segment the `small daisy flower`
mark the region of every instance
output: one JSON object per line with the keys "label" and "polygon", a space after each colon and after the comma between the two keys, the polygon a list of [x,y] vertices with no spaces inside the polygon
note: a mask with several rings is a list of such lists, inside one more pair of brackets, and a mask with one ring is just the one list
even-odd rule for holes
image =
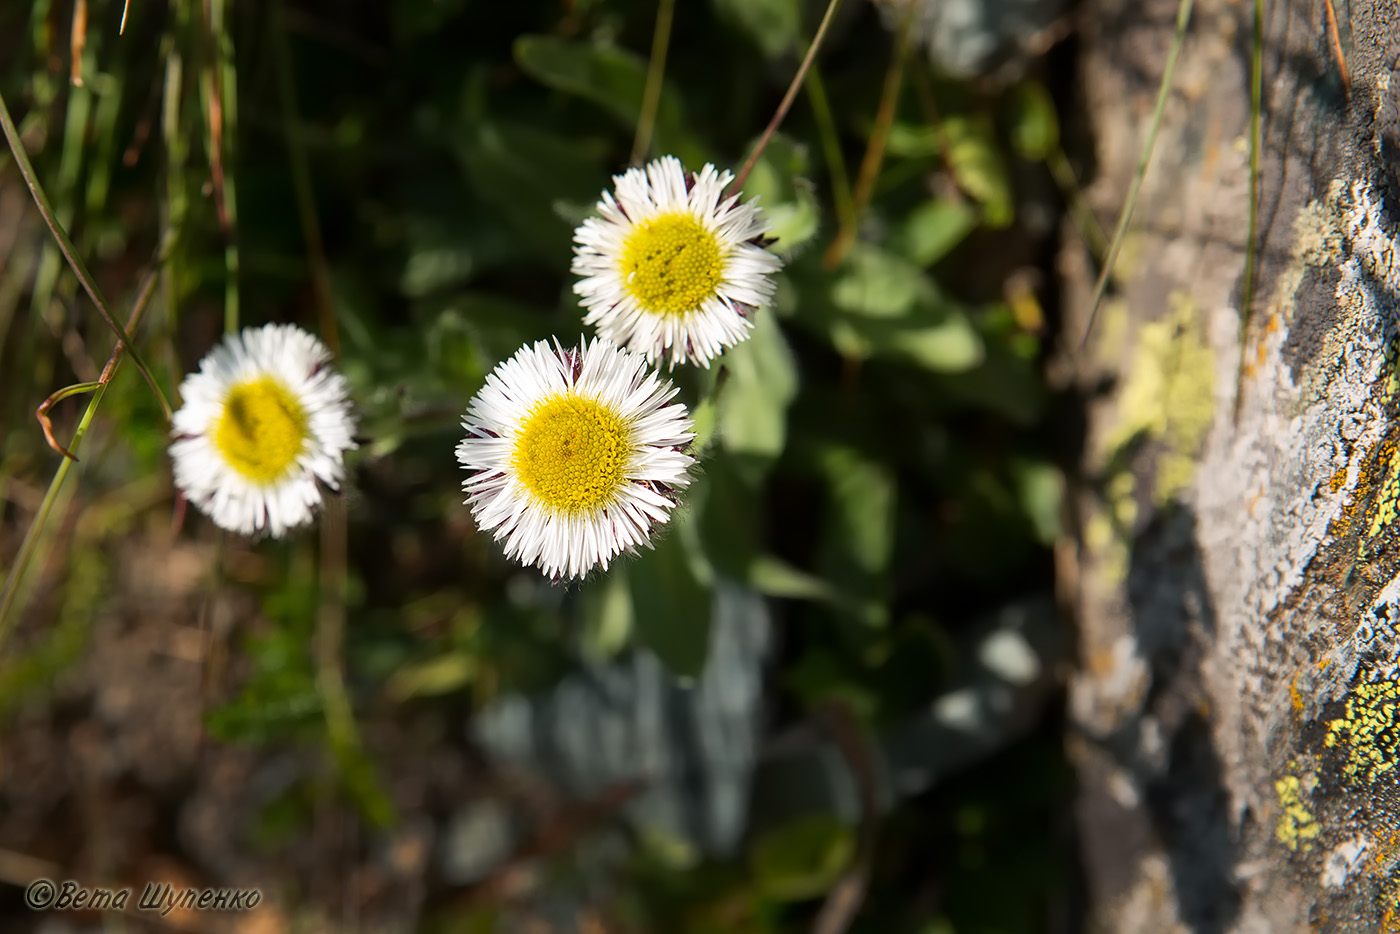
{"label": "small daisy flower", "polygon": [[291,325],[269,325],[228,336],[202,360],[199,371],[188,375],[181,385],[182,407],[173,415],[171,453],[175,483],[184,496],[224,529],[247,535],[264,532],[278,538],[289,529],[309,523],[322,496],[317,481],[337,490],[344,474],[342,454],[355,446],[346,379],[326,366],[332,357],[326,347],[313,336]]}
{"label": "small daisy flower", "polygon": [[470,476],[462,484],[477,525],[503,542],[506,557],[540,568],[553,579],[582,577],[597,564],[606,569],[613,557],[648,544],[652,528],[667,521],[678,500],[676,491],[689,485],[687,470],[695,460],[684,450],[695,434],[685,405],[668,402],[678,391],[647,368],[644,357],[597,339],[568,349],[541,341],[524,347],[494,370],[470,405],[463,423],[468,435],[457,447],[457,457]]}
{"label": "small daisy flower", "polygon": [[748,337],[751,310],[769,303],[774,289],[770,276],[781,267],[781,260],[764,247],[767,225],[757,204],[723,196],[733,176],[708,164],[697,174],[687,174],[678,159],[668,156],[614,178],[616,196],[605,191],[598,205],[599,217],[588,218],[576,231],[572,272],[584,277],[573,286],[587,310],[584,323],[596,327],[600,336],[630,350],[644,353],[651,364],[664,356],[671,367],[689,360],[708,368],[711,359]]}

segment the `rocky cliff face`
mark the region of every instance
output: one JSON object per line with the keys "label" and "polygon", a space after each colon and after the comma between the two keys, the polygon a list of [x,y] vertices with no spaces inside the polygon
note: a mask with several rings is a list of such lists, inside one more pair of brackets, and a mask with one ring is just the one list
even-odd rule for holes
{"label": "rocky cliff face", "polygon": [[[1101,929],[1116,931],[1400,931],[1400,382],[1400,72],[1400,11],[1388,0],[1334,2],[1336,42],[1324,2],[1285,0],[1264,4],[1262,142],[1252,298],[1245,309],[1249,222],[1252,4],[1202,0],[1197,5],[1154,158],[1111,294],[1085,352],[1066,352],[1065,373],[1090,399],[1090,436],[1076,502],[1079,546],[1062,564],[1081,622],[1079,668],[1071,689],[1072,747],[1084,781],[1080,818],[1093,903]],[[1091,200],[1106,218],[1117,213],[1137,163],[1177,14],[1175,0],[1102,0],[1089,6],[1084,83],[1099,163]],[[1065,255],[1071,341],[1082,332],[1094,272],[1080,248]]]}

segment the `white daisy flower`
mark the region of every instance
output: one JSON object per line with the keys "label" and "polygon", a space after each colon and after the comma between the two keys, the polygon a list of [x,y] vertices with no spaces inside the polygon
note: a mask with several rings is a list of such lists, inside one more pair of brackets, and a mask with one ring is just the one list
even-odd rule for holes
{"label": "white daisy flower", "polygon": [[247,535],[264,532],[280,538],[287,530],[310,522],[321,499],[318,481],[336,490],[344,475],[342,453],[355,447],[347,381],[326,366],[332,357],[326,347],[313,336],[291,325],[269,325],[228,336],[202,360],[199,371],[188,375],[181,385],[182,407],[173,415],[171,454],[175,484],[185,497],[222,528]]}
{"label": "white daisy flower", "polygon": [[582,577],[597,564],[605,569],[616,555],[649,545],[651,528],[667,521],[678,500],[676,491],[689,485],[687,470],[695,460],[684,450],[695,434],[685,405],[668,402],[678,391],[647,368],[644,357],[596,339],[575,349],[540,342],[524,347],[494,370],[470,405],[463,423],[468,433],[455,452],[463,467],[472,473],[463,485],[478,527],[503,542],[506,557],[539,567],[553,579]]}
{"label": "white daisy flower", "polygon": [[616,196],[606,191],[598,205],[600,217],[588,218],[576,231],[572,272],[584,277],[573,286],[588,311],[583,323],[596,326],[599,336],[631,350],[645,353],[649,363],[667,356],[669,367],[689,360],[708,368],[711,359],[748,337],[751,310],[769,303],[774,287],[770,276],[782,266],[779,258],[764,248],[767,225],[756,202],[740,203],[737,195],[725,198],[724,191],[733,176],[707,163],[698,174],[687,174],[678,159],[668,156],[614,178]]}

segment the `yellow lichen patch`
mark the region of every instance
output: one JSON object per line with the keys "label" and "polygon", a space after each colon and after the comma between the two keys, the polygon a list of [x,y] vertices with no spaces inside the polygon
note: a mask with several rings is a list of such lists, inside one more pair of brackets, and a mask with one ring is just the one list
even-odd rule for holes
{"label": "yellow lichen patch", "polygon": [[1345,483],[1348,471],[1345,465],[1334,472],[1329,482],[1329,492],[1335,493],[1342,488]]}
{"label": "yellow lichen patch", "polygon": [[1127,380],[1119,399],[1119,419],[1107,440],[1110,454],[1129,442],[1144,436],[1163,443],[1166,449],[1158,456],[1153,497],[1160,505],[1172,499],[1189,485],[1195,472],[1195,461],[1215,415],[1215,356],[1204,335],[1200,311],[1183,291],[1171,294],[1168,314],[1142,327],[1137,340],[1131,365],[1125,368]]}
{"label": "yellow lichen patch", "polygon": [[1363,683],[1356,686],[1347,697],[1344,715],[1330,721],[1324,743],[1326,747],[1344,747],[1343,773],[1350,781],[1371,783],[1394,770],[1400,754],[1400,682],[1382,681],[1375,683]]}
{"label": "yellow lichen patch", "polygon": [[1275,789],[1282,812],[1275,831],[1276,840],[1295,852],[1301,847],[1306,852],[1321,830],[1321,826],[1303,801],[1303,783],[1297,775],[1287,775],[1275,782]]}
{"label": "yellow lichen patch", "polygon": [[522,483],[545,505],[560,512],[571,513],[596,507],[612,497],[622,483],[632,449],[630,426],[611,409],[593,400],[568,392],[551,397],[538,405],[526,422],[516,442],[512,463]]}
{"label": "yellow lichen patch", "polygon": [[1378,459],[1377,463],[1381,466],[1381,485],[1377,499],[1376,509],[1371,521],[1368,534],[1373,536],[1391,523],[1400,512],[1400,449],[1390,440],[1389,450],[1383,453],[1388,455]]}
{"label": "yellow lichen patch", "polygon": [[1290,683],[1289,691],[1292,706],[1296,714],[1301,714],[1304,708],[1305,703],[1304,698],[1298,687],[1298,682],[1302,674],[1301,670],[1293,678]]}

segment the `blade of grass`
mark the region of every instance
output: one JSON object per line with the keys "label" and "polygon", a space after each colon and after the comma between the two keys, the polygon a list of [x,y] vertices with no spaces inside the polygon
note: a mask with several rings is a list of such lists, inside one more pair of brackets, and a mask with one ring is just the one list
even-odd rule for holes
{"label": "blade of grass", "polygon": [[772,118],[728,190],[731,194],[740,191],[749,174],[788,112],[813,63],[831,22],[840,6],[841,0],[830,0],[810,46]]}
{"label": "blade of grass", "polygon": [[1169,51],[1148,134],[1141,152],[1139,163],[1118,222],[1110,248],[1093,293],[1089,317],[1080,345],[1081,352],[1086,346],[1135,208],[1138,194],[1149,164],[1173,81],[1174,74],[1189,21],[1194,0],[1180,0],[1173,41]]}
{"label": "blade of grass", "polygon": [[675,0],[660,0],[658,10],[641,110],[630,158],[632,164],[638,164],[649,151],[662,89],[673,18]]}
{"label": "blade of grass", "polygon": [[1236,394],[1233,409],[1233,416],[1237,423],[1243,397],[1243,381],[1246,369],[1249,330],[1253,309],[1257,259],[1257,228],[1259,199],[1262,92],[1262,77],[1263,17],[1262,0],[1254,0],[1251,66],[1251,80],[1249,211],[1241,308],[1240,349],[1236,381]]}
{"label": "blade of grass", "polygon": [[31,164],[2,96],[0,96],[0,123],[15,159],[37,205],[69,264],[109,326],[117,336],[119,343],[131,357],[133,363],[154,392],[167,420],[172,416],[170,406],[153,375],[131,343],[126,330],[112,313],[95,281],[78,255],[64,228],[59,223]]}
{"label": "blade of grass", "polygon": [[206,142],[220,228],[225,240],[225,331],[232,335],[239,327],[239,257],[236,233],[236,189],[232,165],[228,158],[236,125],[236,78],[232,42],[226,27],[227,8],[222,0],[211,0],[206,9],[208,44],[212,47],[201,73],[201,82],[205,104]]}
{"label": "blade of grass", "polygon": [[810,71],[806,85],[832,185],[833,202],[839,226],[853,222],[854,210],[849,175],[842,151],[835,121],[819,68],[813,67]]}
{"label": "blade of grass", "polygon": [[[88,88],[76,86],[70,88],[65,108],[62,142],[57,171],[52,187],[53,212],[57,222],[66,229],[72,225],[75,217],[76,189],[82,170],[92,108],[92,94]],[[30,311],[33,321],[44,321],[56,335],[61,332],[62,320],[55,313],[54,295],[60,290],[63,256],[61,248],[53,243],[46,243],[31,294]],[[51,381],[51,375],[41,366],[36,366],[36,381],[43,385]],[[65,300],[70,296],[62,293]]]}
{"label": "blade of grass", "polygon": [[839,265],[855,238],[857,224],[874,190],[899,97],[910,48],[915,7],[911,2],[901,12],[895,53],[887,69],[875,123],[861,165],[854,190],[852,215],[849,223],[842,226],[823,258],[826,269],[833,269]]}
{"label": "blade of grass", "polygon": [[[119,367],[124,353],[128,351],[130,344],[119,340],[114,346],[95,389],[67,447],[69,455],[61,460],[47,491],[26,533],[0,596],[0,654],[3,654],[5,640],[13,623],[13,613],[19,588],[71,465],[75,462],[71,453],[77,450],[99,407],[107,386]],[[132,330],[138,325],[152,297],[159,271],[154,268],[144,279],[126,326]]]}
{"label": "blade of grass", "polygon": [[165,156],[165,197],[162,206],[162,239],[172,247],[163,269],[161,286],[165,311],[166,347],[171,373],[181,372],[177,357],[176,343],[180,314],[178,286],[182,256],[177,248],[183,239],[184,224],[188,209],[188,184],[185,174],[188,157],[188,144],[181,128],[181,107],[184,83],[184,61],[178,36],[188,31],[188,12],[186,4],[178,4],[174,23],[162,40],[165,66],[161,100],[161,130]]}

